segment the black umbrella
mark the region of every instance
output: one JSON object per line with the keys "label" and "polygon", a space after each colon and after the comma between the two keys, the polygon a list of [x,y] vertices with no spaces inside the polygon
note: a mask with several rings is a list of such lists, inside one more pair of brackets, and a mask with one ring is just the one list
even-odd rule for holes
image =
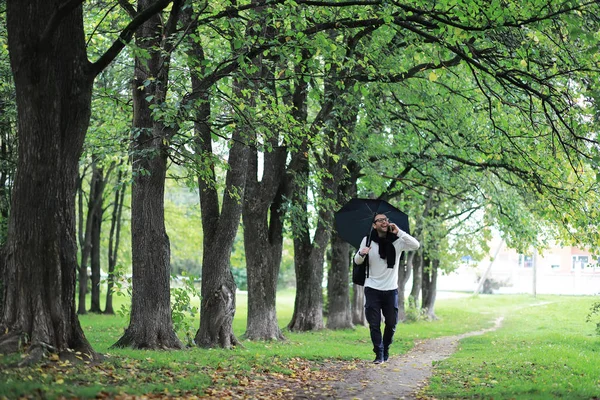
{"label": "black umbrella", "polygon": [[404,232],[409,233],[409,223],[407,214],[399,210],[384,200],[354,198],[347,203],[339,210],[335,214],[335,223],[337,232],[342,239],[358,249],[363,238],[370,234],[374,217],[378,214],[384,214],[390,221],[398,226]]}

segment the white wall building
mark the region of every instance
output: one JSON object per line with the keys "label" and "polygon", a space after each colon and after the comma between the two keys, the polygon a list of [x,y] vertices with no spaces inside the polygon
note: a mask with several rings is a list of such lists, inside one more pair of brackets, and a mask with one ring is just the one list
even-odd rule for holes
{"label": "white wall building", "polygon": [[[600,269],[597,259],[590,252],[573,247],[553,247],[545,250],[539,254],[524,255],[506,247],[499,239],[490,244],[491,252],[490,257],[475,265],[467,262],[454,272],[438,277],[438,290],[445,291],[461,291],[474,292],[478,287],[480,277],[484,275],[487,269],[487,278],[494,284],[493,293],[515,293],[581,295],[591,295],[600,294]],[[497,250],[497,257],[492,261],[493,255]]]}

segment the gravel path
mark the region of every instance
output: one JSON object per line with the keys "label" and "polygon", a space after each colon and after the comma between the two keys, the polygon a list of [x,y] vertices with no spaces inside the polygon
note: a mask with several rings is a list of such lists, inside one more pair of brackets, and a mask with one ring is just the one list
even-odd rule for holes
{"label": "gravel path", "polygon": [[459,335],[419,341],[412,350],[401,356],[392,356],[387,363],[376,365],[366,361],[355,370],[349,372],[344,379],[334,385],[337,399],[366,400],[375,399],[379,400],[390,399],[411,399],[416,400],[419,392],[426,385],[433,371],[433,362],[445,359],[455,352],[460,340],[467,337],[483,334],[498,329],[503,319],[498,317],[493,327],[478,331],[470,332]]}

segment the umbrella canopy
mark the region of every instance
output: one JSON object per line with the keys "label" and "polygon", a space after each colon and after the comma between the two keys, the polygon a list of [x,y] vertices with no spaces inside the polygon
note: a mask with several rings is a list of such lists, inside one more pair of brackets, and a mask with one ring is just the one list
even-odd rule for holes
{"label": "umbrella canopy", "polygon": [[385,214],[391,223],[395,223],[404,232],[409,233],[409,223],[407,214],[399,210],[384,200],[354,198],[347,203],[339,210],[335,214],[335,224],[337,232],[342,239],[358,249],[363,238],[371,233],[374,216],[378,214]]}

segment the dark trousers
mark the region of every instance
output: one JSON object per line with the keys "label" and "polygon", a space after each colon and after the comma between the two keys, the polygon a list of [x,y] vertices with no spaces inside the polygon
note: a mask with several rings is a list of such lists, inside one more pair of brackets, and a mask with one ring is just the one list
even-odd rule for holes
{"label": "dark trousers", "polygon": [[[370,334],[375,353],[381,352],[384,348],[388,348],[392,342],[398,318],[398,290],[381,291],[368,287],[364,287],[365,301],[365,314],[370,330]],[[385,325],[383,338],[381,332],[381,315],[383,314]]]}

